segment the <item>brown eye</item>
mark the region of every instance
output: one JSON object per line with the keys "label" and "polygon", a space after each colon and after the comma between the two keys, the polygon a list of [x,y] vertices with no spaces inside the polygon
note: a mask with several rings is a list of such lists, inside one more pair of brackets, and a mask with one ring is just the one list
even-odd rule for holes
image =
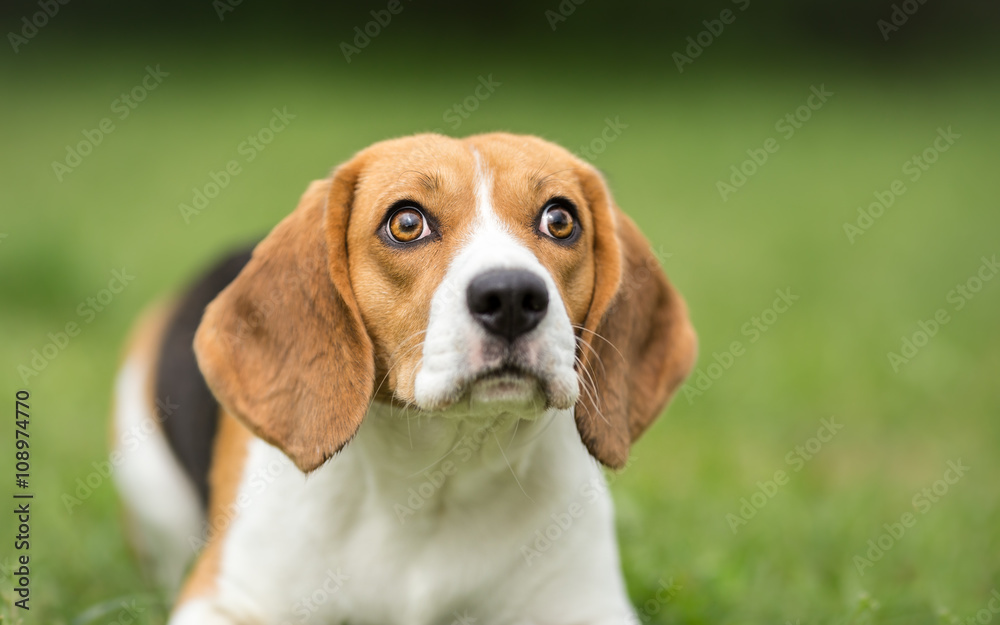
{"label": "brown eye", "polygon": [[543,211],[539,225],[539,230],[543,233],[555,239],[564,240],[570,238],[575,232],[575,222],[572,213],[565,208],[557,204],[550,204]]}
{"label": "brown eye", "polygon": [[410,243],[422,238],[430,233],[425,217],[418,209],[411,207],[405,207],[396,211],[390,218],[387,225],[387,231],[392,240],[401,243]]}

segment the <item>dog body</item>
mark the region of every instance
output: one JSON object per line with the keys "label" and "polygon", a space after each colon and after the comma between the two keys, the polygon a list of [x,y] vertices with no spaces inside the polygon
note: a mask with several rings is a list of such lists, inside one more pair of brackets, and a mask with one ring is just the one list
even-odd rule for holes
{"label": "dog body", "polygon": [[[245,479],[241,491],[252,502],[226,532],[214,594],[185,603],[174,619],[180,623],[299,621],[369,623],[452,623],[465,615],[489,623],[620,622],[630,612],[620,577],[609,498],[603,489],[592,503],[584,487],[603,483],[603,478],[581,445],[566,445],[575,435],[571,414],[563,410],[535,423],[517,425],[514,416],[489,422],[440,422],[412,427],[413,444],[398,416],[381,407],[369,413],[354,441],[326,465],[306,478],[276,449],[257,439],[250,442],[243,475],[277,475],[266,489],[258,491]],[[536,533],[556,523],[551,515],[572,521],[547,551],[538,551]],[[449,477],[440,467],[443,462],[453,462],[458,470]],[[481,450],[474,449],[477,431],[487,431]],[[383,463],[385,453],[408,459],[397,463]],[[567,512],[573,504],[586,512],[574,519]],[[421,485],[447,480],[432,493]],[[518,483],[539,502],[535,506],[520,489]]]}
{"label": "dog body", "polygon": [[[134,542],[164,587],[175,589],[193,549],[203,547],[181,590],[170,623],[443,623],[620,623],[634,617],[621,577],[611,502],[598,461],[620,469],[631,444],[654,419],[690,369],[696,345],[683,302],[670,286],[635,226],[614,206],[599,174],[566,151],[536,138],[497,134],[459,140],[423,135],[376,144],[309,188],[298,207],[246,258],[183,301],[150,314],[138,330],[117,385],[115,438],[125,462],[118,474]],[[193,329],[197,368],[181,349],[170,359],[167,343],[188,345]],[[168,388],[188,399],[171,406]],[[138,444],[134,432],[149,432]]]}

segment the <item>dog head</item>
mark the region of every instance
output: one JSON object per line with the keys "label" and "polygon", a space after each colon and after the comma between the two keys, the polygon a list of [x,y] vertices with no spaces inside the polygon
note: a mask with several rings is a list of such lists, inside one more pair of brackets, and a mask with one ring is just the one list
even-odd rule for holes
{"label": "dog head", "polygon": [[579,433],[592,455],[611,468],[624,466],[630,446],[656,417],[691,368],[697,343],[682,299],[672,288],[635,224],[616,207],[599,172],[567,151],[535,137],[491,133],[459,140],[437,135],[420,135],[375,144],[309,187],[297,208],[260,243],[240,275],[207,308],[194,343],[200,367],[218,400],[257,435],[282,449],[303,471],[312,471],[345,445],[357,431],[372,401],[398,403],[447,418],[507,411],[529,419],[551,409],[574,409]]}

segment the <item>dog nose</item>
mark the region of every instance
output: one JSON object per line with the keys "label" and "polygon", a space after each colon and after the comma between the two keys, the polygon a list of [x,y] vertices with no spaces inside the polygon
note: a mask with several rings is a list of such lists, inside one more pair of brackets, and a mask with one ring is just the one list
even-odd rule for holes
{"label": "dog nose", "polygon": [[546,286],[542,279],[530,271],[502,269],[485,272],[472,280],[467,289],[467,305],[472,316],[490,333],[502,337],[511,342],[535,328],[545,316],[549,299]]}

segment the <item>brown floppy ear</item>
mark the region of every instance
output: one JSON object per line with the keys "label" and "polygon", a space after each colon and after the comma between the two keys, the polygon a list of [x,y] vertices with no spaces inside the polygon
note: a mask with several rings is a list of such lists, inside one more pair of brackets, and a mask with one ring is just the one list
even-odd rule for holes
{"label": "brown floppy ear", "polygon": [[580,177],[593,214],[595,234],[594,248],[595,286],[590,308],[581,337],[580,377],[584,390],[576,406],[576,422],[584,444],[595,458],[611,468],[622,468],[627,460],[630,446],[652,423],[691,370],[697,352],[697,340],[683,300],[670,284],[647,242],[631,219],[615,206],[600,175],[589,166],[581,170]]}
{"label": "brown floppy ear", "polygon": [[360,316],[349,279],[347,267],[346,230],[360,163],[356,160],[336,170],[332,179],[313,182],[296,208],[255,249],[251,259],[235,280],[208,305],[195,337],[195,350],[201,371],[219,402],[259,437],[281,449],[304,473],[314,470],[344,446],[358,430],[373,394],[374,366],[373,347]]}

